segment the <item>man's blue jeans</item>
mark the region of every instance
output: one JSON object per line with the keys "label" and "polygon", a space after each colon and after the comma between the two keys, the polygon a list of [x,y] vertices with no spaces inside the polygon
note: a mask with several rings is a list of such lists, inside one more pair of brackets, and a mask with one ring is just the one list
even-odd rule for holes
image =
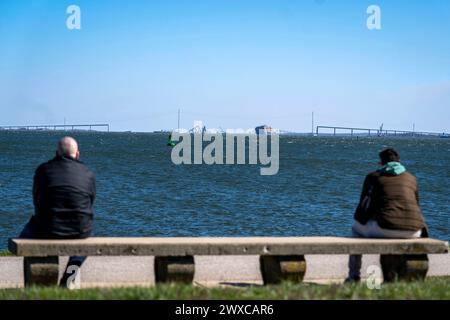
{"label": "man's blue jeans", "polygon": [[[63,276],[61,280],[61,286],[66,286],[67,284],[67,280],[71,274],[67,272],[70,266],[76,266],[80,268],[86,259],[88,257],[82,256],[70,256]],[[19,238],[24,239],[36,239],[37,237],[36,228],[34,224],[33,225],[32,220],[30,220],[25,226],[21,232],[19,236]]]}

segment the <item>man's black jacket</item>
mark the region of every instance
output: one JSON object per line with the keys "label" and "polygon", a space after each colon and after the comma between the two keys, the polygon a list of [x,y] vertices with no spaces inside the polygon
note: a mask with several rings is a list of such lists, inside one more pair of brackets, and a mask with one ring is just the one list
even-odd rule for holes
{"label": "man's black jacket", "polygon": [[93,210],[93,205],[96,193],[95,180],[95,175],[81,162],[69,157],[62,157],[58,156],[48,162],[40,165],[35,172],[33,188],[33,198],[35,209],[35,214],[33,221],[39,238],[85,238],[90,236],[92,230]]}

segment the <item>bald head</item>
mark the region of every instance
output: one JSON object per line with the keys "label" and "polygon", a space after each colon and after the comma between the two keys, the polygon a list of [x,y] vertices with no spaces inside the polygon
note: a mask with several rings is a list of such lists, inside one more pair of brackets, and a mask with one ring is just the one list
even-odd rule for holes
{"label": "bald head", "polygon": [[66,136],[59,140],[58,145],[57,153],[59,156],[63,156],[70,157],[77,159],[79,158],[79,154],[78,145],[76,141],[76,140],[71,137]]}

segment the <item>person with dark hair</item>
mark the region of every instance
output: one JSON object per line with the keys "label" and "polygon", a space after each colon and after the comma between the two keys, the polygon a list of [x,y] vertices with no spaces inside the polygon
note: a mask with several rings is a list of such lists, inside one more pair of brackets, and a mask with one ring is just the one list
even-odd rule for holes
{"label": "person with dark hair", "polygon": [[384,165],[390,162],[400,162],[400,157],[398,153],[395,149],[391,148],[389,148],[384,150],[379,153],[380,160],[382,165]]}
{"label": "person with dark hair", "polygon": [[[418,190],[416,179],[411,173],[407,172],[405,167],[400,162],[400,156],[398,152],[392,148],[388,148],[379,153],[381,168],[378,170],[367,175],[365,179],[359,203],[356,209],[354,216],[355,221],[352,230],[352,237],[377,238],[414,238],[427,237],[428,233],[427,228],[420,210]],[[360,274],[362,255],[350,255],[349,262],[349,274],[346,282],[360,281]]]}

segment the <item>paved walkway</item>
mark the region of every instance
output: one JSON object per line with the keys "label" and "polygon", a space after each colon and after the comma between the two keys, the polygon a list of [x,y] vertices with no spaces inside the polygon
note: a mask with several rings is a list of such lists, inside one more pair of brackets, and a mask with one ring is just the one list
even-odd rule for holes
{"label": "paved walkway", "polygon": [[[81,269],[81,287],[103,287],[140,285],[147,286],[154,284],[153,257],[89,257]],[[195,284],[208,286],[219,285],[231,285],[262,284],[258,256],[195,256],[196,272],[194,280]],[[304,281],[322,283],[327,282],[342,282],[347,275],[347,255],[307,255],[307,271]],[[23,287],[23,272],[22,257],[0,257],[0,288],[8,288]],[[430,263],[429,276],[450,276],[450,254],[443,255],[429,255]],[[363,260],[362,274],[364,278],[368,266],[373,265],[379,266],[378,255],[366,255]],[[61,270],[67,261],[64,256],[61,260]]]}

